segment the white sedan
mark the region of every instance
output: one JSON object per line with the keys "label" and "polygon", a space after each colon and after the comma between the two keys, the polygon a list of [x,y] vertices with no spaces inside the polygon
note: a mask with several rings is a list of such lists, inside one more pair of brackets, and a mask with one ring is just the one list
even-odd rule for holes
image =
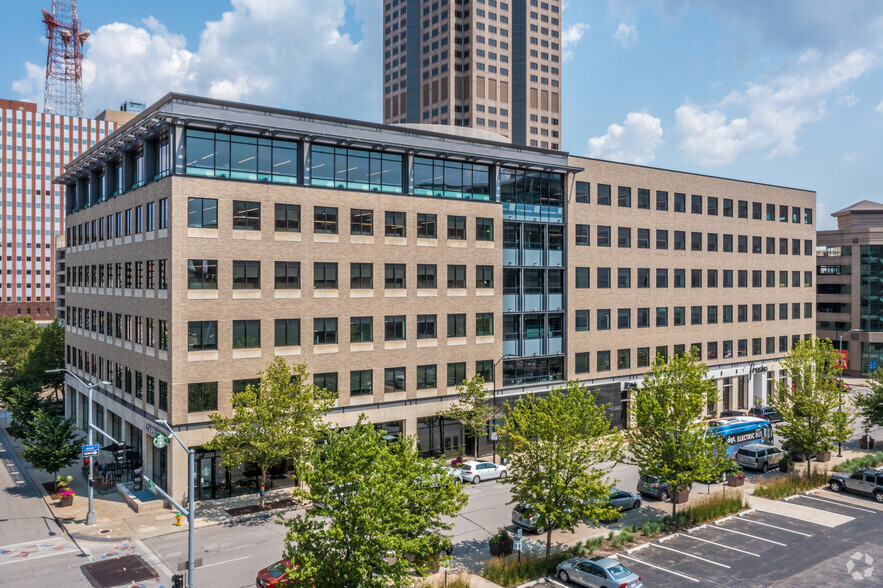
{"label": "white sedan", "polygon": [[483,480],[487,480],[501,478],[506,478],[508,475],[508,466],[481,461],[473,461],[463,462],[460,467],[460,474],[463,482],[470,482],[473,484],[477,484]]}

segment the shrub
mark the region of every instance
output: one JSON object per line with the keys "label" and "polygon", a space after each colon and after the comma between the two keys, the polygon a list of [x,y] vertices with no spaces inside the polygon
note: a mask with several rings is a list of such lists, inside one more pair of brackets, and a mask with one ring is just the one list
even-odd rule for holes
{"label": "shrub", "polygon": [[786,476],[779,476],[768,482],[764,481],[759,482],[755,488],[754,493],[757,496],[776,500],[823,486],[826,484],[830,476],[826,470],[820,471],[814,470],[808,479],[804,474],[792,473]]}
{"label": "shrub", "polygon": [[489,560],[481,572],[481,576],[491,581],[506,587],[516,586],[527,581],[542,577],[550,574],[554,574],[556,566],[561,562],[574,556],[570,549],[562,552],[552,553],[548,559],[527,554],[523,554],[520,563],[515,556],[495,557]]}
{"label": "shrub", "polygon": [[580,541],[575,544],[569,549],[573,557],[588,557],[594,554],[595,551],[603,545],[604,541],[603,535],[586,540],[585,542]]}
{"label": "shrub", "polygon": [[624,527],[617,535],[611,538],[610,543],[612,547],[618,549],[622,547],[622,546],[635,540],[634,527]]}
{"label": "shrub", "polygon": [[511,539],[510,535],[508,531],[505,527],[500,527],[496,533],[490,538],[490,542],[499,542],[506,541]]}
{"label": "shrub", "polygon": [[446,582],[444,579],[436,580],[430,584],[426,584],[421,588],[440,588],[444,586],[448,588],[471,588],[472,584],[467,573],[461,573],[452,578],[448,578]]}
{"label": "shrub", "polygon": [[655,521],[647,520],[642,524],[641,532],[647,537],[654,537],[660,535],[664,531],[666,524],[662,521]]}
{"label": "shrub", "polygon": [[857,458],[848,459],[832,468],[834,472],[842,472],[853,473],[858,470],[864,468],[875,468],[883,465],[883,451],[874,454],[870,454]]}
{"label": "shrub", "polygon": [[713,494],[704,497],[694,504],[685,508],[678,513],[676,521],[680,526],[700,524],[732,514],[748,508],[748,505],[741,492],[732,492],[725,491]]}

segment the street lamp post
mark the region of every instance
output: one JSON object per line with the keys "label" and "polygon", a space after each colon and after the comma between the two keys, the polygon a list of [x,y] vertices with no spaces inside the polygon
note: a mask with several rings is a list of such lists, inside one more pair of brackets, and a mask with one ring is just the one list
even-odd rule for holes
{"label": "street lamp post", "polygon": [[[838,372],[839,384],[838,390],[839,406],[839,412],[842,412],[842,397],[843,393],[842,380],[842,372],[846,365]],[[862,329],[852,329],[839,336],[838,348],[838,352],[840,355],[840,361],[842,361],[842,341],[845,336],[853,332],[862,332]],[[838,457],[842,457],[842,442],[838,441]]]}
{"label": "street lamp post", "polygon": [[189,458],[188,463],[188,507],[187,511],[188,523],[188,539],[187,584],[188,588],[194,588],[195,545],[195,450],[188,447],[177,435],[168,422],[164,419],[159,419],[155,422],[164,426],[188,454]]}
{"label": "street lamp post", "polygon": [[[101,385],[112,385],[111,382],[103,380],[95,383],[88,383],[71,371],[63,368],[58,369],[46,370],[46,373],[65,373],[78,381],[87,388],[88,402],[87,414],[88,416],[88,429],[87,433],[89,446],[93,444],[93,424],[92,390]],[[93,490],[94,460],[90,458],[89,463],[88,488],[88,510],[86,518],[86,525],[92,525],[96,523],[96,518],[93,506],[94,488]]]}
{"label": "street lamp post", "polygon": [[492,374],[494,378],[492,396],[493,394],[493,410],[492,419],[493,423],[492,440],[493,454],[492,461],[496,463],[496,441],[497,409],[496,396],[497,388],[496,384],[497,380],[496,375],[496,367],[501,361],[507,358],[514,357],[514,354],[506,354],[494,362],[492,369]]}

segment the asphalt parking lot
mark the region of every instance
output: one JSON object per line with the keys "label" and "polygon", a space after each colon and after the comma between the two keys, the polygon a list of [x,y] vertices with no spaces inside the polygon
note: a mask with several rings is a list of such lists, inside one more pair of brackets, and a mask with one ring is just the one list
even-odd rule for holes
{"label": "asphalt parking lot", "polygon": [[705,525],[619,553],[615,557],[640,576],[645,587],[678,587],[701,585],[737,587],[756,586],[798,587],[826,585],[837,586],[883,586],[883,506],[868,498],[836,494],[823,490],[810,495],[791,498],[787,503],[815,510],[816,523],[794,516],[756,510],[729,518],[717,524]]}

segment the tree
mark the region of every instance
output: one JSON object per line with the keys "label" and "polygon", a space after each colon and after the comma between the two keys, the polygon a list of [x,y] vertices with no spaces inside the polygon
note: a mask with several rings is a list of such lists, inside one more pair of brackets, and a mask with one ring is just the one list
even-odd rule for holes
{"label": "tree", "polygon": [[482,374],[477,374],[470,379],[466,380],[461,384],[457,385],[458,401],[446,410],[438,412],[440,416],[461,422],[467,437],[473,438],[474,446],[474,456],[478,457],[478,440],[493,415],[493,407],[489,402],[489,392],[484,386],[484,380]]}
{"label": "tree", "polygon": [[75,424],[72,420],[49,414],[46,410],[41,410],[36,413],[32,428],[24,441],[24,447],[23,456],[34,466],[41,470],[51,474],[54,479],[59,471],[74,464],[78,461],[84,439],[77,429]]}
{"label": "tree", "polygon": [[[248,385],[244,391],[234,394],[232,417],[226,417],[217,413],[208,415],[217,434],[205,447],[219,451],[226,466],[233,467],[249,462],[255,463],[261,470],[261,486],[265,488],[267,470],[287,458],[293,458],[296,475],[300,479],[317,439],[323,436],[326,428],[323,417],[333,406],[336,395],[311,383],[305,364],[289,365],[283,358],[276,356],[261,373],[258,386]],[[260,507],[264,504],[263,492],[260,498]]]}
{"label": "tree", "polygon": [[609,504],[611,485],[606,476],[621,458],[622,446],[621,434],[613,429],[607,414],[608,405],[597,405],[595,394],[572,380],[565,387],[552,390],[546,399],[530,395],[518,399],[513,408],[506,404],[504,422],[501,432],[500,453],[509,459],[511,475],[501,481],[512,485],[512,503],[527,505],[538,518],[538,527],[546,530],[546,558],[550,556],[552,527],[570,530],[581,521],[596,522],[616,517],[617,513]]}
{"label": "tree", "polygon": [[48,411],[48,402],[42,398],[39,391],[21,386],[14,386],[8,392],[4,393],[4,401],[13,419],[10,429],[15,437],[23,440],[28,438],[34,428],[34,424],[38,414]]}
{"label": "tree", "polygon": [[883,426],[883,368],[879,368],[869,374],[867,380],[869,387],[868,392],[860,392],[854,395],[853,402],[857,410],[858,414],[863,420],[863,430],[866,436],[873,426]]}
{"label": "tree", "polygon": [[[687,353],[676,355],[667,363],[663,356],[658,355],[638,389],[633,390],[630,406],[634,426],[626,432],[629,448],[631,463],[638,466],[642,474],[659,478],[662,483],[668,483],[675,493],[688,489],[694,480],[708,480],[719,479],[725,471],[735,466],[726,453],[726,445],[723,439],[708,432],[708,428],[701,418],[706,407],[717,400],[717,386],[707,376],[707,367],[698,361],[696,348]],[[672,497],[672,518],[676,515],[677,505]]]}
{"label": "tree", "polygon": [[279,524],[286,525],[285,556],[292,564],[287,576],[293,581],[314,587],[373,588],[410,585],[414,578],[409,574],[411,568],[423,575],[438,559],[449,539],[442,534],[453,526],[450,519],[458,514],[467,501],[461,482],[442,469],[443,461],[418,458],[415,437],[407,437],[392,443],[383,441],[383,431],[377,431],[362,415],[356,425],[348,429],[332,429],[312,468],[305,475],[309,491],[297,489],[294,495],[310,499],[318,506]]}
{"label": "tree", "polygon": [[19,365],[16,370],[17,378],[25,377],[30,379],[35,385],[41,389],[49,388],[53,390],[56,400],[58,400],[58,394],[64,387],[64,373],[45,373],[49,370],[64,368],[64,342],[65,334],[63,324],[56,318],[52,323],[40,329],[40,336],[38,341]]}
{"label": "tree", "polygon": [[40,339],[40,328],[30,316],[17,316],[13,317],[0,317],[0,360],[4,365],[3,369],[14,372],[24,360]]}
{"label": "tree", "polygon": [[783,421],[776,425],[776,431],[792,453],[805,456],[807,464],[807,477],[811,474],[810,458],[814,455],[831,449],[833,443],[847,441],[851,419],[851,408],[842,402],[842,388],[837,378],[840,368],[840,354],[834,350],[831,341],[814,338],[798,342],[781,364],[791,379],[790,385],[780,381],[771,403],[782,415]]}

